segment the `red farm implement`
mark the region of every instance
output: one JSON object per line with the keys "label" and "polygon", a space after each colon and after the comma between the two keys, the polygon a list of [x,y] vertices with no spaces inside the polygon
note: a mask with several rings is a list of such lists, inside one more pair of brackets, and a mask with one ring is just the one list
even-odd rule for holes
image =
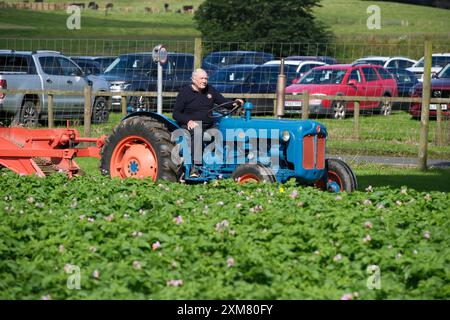
{"label": "red farm implement", "polygon": [[[0,128],[0,167],[3,166],[21,175],[30,175],[34,174],[41,177],[54,172],[64,172],[70,177],[81,174],[81,170],[74,160],[75,157],[93,157],[100,158],[101,149],[104,143],[105,137],[95,138],[81,138],[78,130],[69,128],[62,129],[38,129],[16,128]],[[80,143],[95,143],[95,146],[91,146],[79,148],[74,148]]]}

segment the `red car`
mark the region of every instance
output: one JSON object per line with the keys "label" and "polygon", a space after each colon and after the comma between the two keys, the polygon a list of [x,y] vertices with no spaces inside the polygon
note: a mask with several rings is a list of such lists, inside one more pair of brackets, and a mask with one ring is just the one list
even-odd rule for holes
{"label": "red car", "polygon": [[[447,64],[439,73],[436,78],[431,80],[431,98],[450,98],[450,64]],[[421,115],[421,103],[412,103],[409,111],[413,118],[419,119]],[[446,103],[441,103],[440,107],[442,111],[442,115],[447,118],[450,118],[450,104]],[[420,83],[415,86],[413,96],[416,97],[422,97],[422,83]],[[429,115],[430,118],[436,118],[436,114],[437,104],[430,104],[430,108]]]}
{"label": "red car", "polygon": [[[327,66],[316,67],[302,77],[298,83],[288,86],[285,92],[288,93],[299,94],[306,90],[311,94],[328,95],[357,96],[378,97],[386,96],[393,97],[397,96],[397,83],[392,74],[381,66],[365,64],[351,65],[336,64]],[[337,101],[333,101],[316,98],[310,100],[310,114],[321,115],[331,115],[337,119],[344,118],[348,113],[352,113],[354,108],[354,102]],[[360,101],[360,108],[362,112],[369,110],[375,110],[380,113],[386,115],[390,114],[392,107],[392,102],[364,101]],[[286,100],[285,105],[285,113],[301,113],[301,101]]]}

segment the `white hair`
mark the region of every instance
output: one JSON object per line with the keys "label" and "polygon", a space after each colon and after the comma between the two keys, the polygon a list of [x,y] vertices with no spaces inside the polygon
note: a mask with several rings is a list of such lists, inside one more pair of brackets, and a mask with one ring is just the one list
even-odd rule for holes
{"label": "white hair", "polygon": [[191,76],[192,80],[196,75],[200,73],[204,73],[207,74],[205,70],[201,68],[199,68],[195,69],[192,73],[192,78]]}

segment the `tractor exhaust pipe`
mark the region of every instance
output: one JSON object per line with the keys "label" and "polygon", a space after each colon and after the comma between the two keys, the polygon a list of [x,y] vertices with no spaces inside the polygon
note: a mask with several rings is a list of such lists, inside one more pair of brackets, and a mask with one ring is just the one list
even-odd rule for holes
{"label": "tractor exhaust pipe", "polygon": [[284,73],[284,58],[281,59],[280,68],[280,72],[278,76],[277,82],[276,95],[276,116],[280,118],[284,116],[285,112],[284,108],[285,102],[285,96],[286,80],[286,76]]}

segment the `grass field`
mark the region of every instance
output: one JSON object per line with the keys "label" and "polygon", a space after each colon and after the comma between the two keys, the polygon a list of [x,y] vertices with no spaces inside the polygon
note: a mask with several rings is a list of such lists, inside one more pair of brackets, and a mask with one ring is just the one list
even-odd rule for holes
{"label": "grass field", "polygon": [[[400,54],[419,59],[423,54],[423,41],[425,37],[433,39],[435,44],[435,51],[450,51],[450,11],[422,6],[372,1],[348,0],[322,0],[322,7],[315,9],[317,19],[329,26],[336,36],[336,41],[329,46],[325,54],[332,55],[348,60],[365,55],[393,55]],[[77,44],[79,39],[99,39],[165,41],[190,41],[200,35],[190,14],[182,14],[174,12],[187,3],[177,1],[153,1],[150,5],[139,1],[122,1],[106,14],[104,10],[85,10],[81,13],[81,30],[68,30],[65,23],[69,15],[63,11],[38,11],[3,9],[0,12],[0,29],[3,38],[16,39],[64,39],[64,44],[47,44],[52,47],[46,49],[82,51],[90,50],[82,43]],[[365,11],[370,4],[377,4],[381,9],[381,30],[369,30],[365,24],[369,14]],[[0,41],[1,47],[18,49],[34,47],[32,42],[12,42]],[[146,14],[143,9],[147,6],[159,8],[161,13]],[[169,3],[170,12],[163,12],[163,6],[165,2]],[[197,0],[188,2],[196,7],[202,2]],[[107,43],[97,43],[99,47],[111,48]],[[98,1],[103,5],[108,1]],[[126,47],[128,43],[119,45]],[[313,46],[310,53],[314,54]],[[171,42],[172,47],[177,45]]]}

